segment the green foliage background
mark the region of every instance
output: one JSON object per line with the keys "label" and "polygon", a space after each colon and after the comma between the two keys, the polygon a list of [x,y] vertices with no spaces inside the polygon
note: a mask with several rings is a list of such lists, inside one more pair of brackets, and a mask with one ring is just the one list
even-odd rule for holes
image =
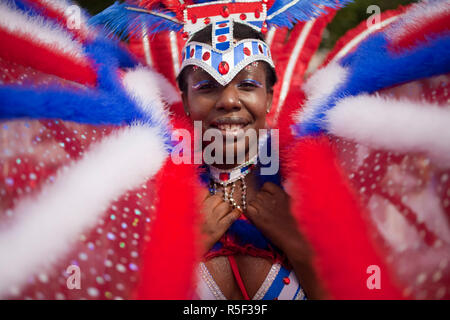
{"label": "green foliage background", "polygon": [[[354,2],[338,12],[334,19],[329,25],[322,41],[321,48],[326,49],[331,49],[339,38],[348,30],[358,25],[362,21],[366,19],[371,15],[367,13],[367,8],[371,5],[378,5],[381,9],[383,11],[397,8],[400,5],[407,5],[418,0],[355,0]],[[77,0],[78,4],[82,7],[88,10],[91,14],[95,14],[99,12],[115,2],[115,0]]]}

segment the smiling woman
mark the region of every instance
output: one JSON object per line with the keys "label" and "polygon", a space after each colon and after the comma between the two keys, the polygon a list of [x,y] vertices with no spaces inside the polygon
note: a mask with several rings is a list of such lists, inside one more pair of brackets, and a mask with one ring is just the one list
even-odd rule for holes
{"label": "smiling woman", "polygon": [[[69,1],[14,0],[0,6],[0,100],[0,297],[30,299],[298,299],[335,298],[339,299],[450,298],[450,232],[448,221],[450,214],[450,110],[448,105],[450,63],[448,25],[450,14],[448,0],[427,1],[402,10],[381,14],[379,27],[363,24],[351,32],[328,59],[329,63],[310,77],[299,92],[297,81],[304,75],[307,64],[329,17],[319,17],[318,7],[344,5],[346,0],[231,0],[211,1],[151,0],[118,2],[86,23],[82,18],[80,31],[69,28],[65,14]],[[194,163],[179,138],[191,137],[194,129]],[[130,38],[128,45],[109,38],[94,24],[101,24],[112,34]],[[197,152],[217,151],[214,161],[198,160]],[[267,173],[266,159],[282,164]],[[81,288],[76,290],[67,283],[79,277]],[[202,132],[204,144],[197,143],[195,128]],[[175,150],[189,161],[174,161]],[[203,311],[190,306],[184,313],[195,314]],[[239,314],[254,304],[232,309]],[[300,21],[290,32],[282,28]],[[135,48],[133,41],[138,41],[144,54]],[[275,85],[275,64],[280,80]],[[71,269],[79,272],[68,278]],[[182,92],[176,90],[176,77]],[[220,149],[211,147],[221,141]],[[202,309],[212,314],[218,310]]]}
{"label": "smiling woman", "polygon": [[[223,86],[214,78],[214,74],[196,66],[186,66],[180,73],[177,81],[182,92],[182,99],[185,111],[192,121],[201,121],[203,132],[213,128],[219,130],[223,139],[223,160],[215,165],[223,169],[230,169],[238,164],[238,158],[247,161],[256,156],[255,152],[249,154],[249,149],[256,150],[261,129],[267,129],[266,114],[270,112],[273,95],[273,87],[277,80],[274,68],[265,61],[254,61],[243,68],[227,85]],[[263,36],[248,26],[236,22],[233,32],[234,42],[252,39],[263,41]],[[212,28],[209,26],[198,32],[190,39],[189,43],[198,42],[210,45]],[[235,159],[230,164],[228,159]]]}

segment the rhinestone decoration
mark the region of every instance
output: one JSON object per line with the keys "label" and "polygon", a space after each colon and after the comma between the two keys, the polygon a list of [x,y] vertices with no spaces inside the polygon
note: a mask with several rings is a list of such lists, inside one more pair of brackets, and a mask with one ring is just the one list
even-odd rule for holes
{"label": "rhinestone decoration", "polygon": [[225,61],[223,61],[219,63],[218,70],[220,74],[224,75],[228,73],[230,68],[229,69],[229,64]]}

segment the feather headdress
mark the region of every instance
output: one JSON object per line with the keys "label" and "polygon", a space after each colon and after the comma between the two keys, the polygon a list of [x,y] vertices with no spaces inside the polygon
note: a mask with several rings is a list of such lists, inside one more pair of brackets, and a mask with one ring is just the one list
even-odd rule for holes
{"label": "feather headdress", "polygon": [[233,30],[235,23],[243,24],[263,34],[267,32],[269,26],[284,27],[292,27],[294,23],[314,18],[325,12],[325,8],[336,8],[345,5],[350,0],[319,0],[315,1],[301,0],[239,0],[197,1],[170,0],[158,1],[129,1],[122,3],[116,3],[92,19],[91,23],[95,25],[103,25],[109,34],[125,38],[141,33],[155,33],[168,30],[175,31],[183,30],[185,39],[191,39],[198,32],[210,26],[212,30],[211,39],[212,45],[189,41],[182,52],[183,61],[180,73],[186,66],[193,65],[201,67],[211,75],[216,81],[222,85],[229,83],[245,66],[254,61],[264,61],[274,68],[269,48],[263,41],[255,39],[246,39],[236,42],[233,37]]}

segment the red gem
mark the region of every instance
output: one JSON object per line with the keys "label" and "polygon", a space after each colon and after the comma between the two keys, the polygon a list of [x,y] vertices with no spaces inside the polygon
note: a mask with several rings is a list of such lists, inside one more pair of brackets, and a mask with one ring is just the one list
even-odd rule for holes
{"label": "red gem", "polygon": [[194,51],[195,53],[194,49],[191,49],[190,53],[190,57],[193,57],[194,55]]}
{"label": "red gem", "polygon": [[223,6],[225,7],[222,7],[221,11],[221,15],[226,18],[226,16],[227,18],[230,14],[229,10],[227,6]]}
{"label": "red gem", "polygon": [[192,15],[191,20],[193,24],[194,22],[194,25],[197,21],[197,16],[196,15]]}
{"label": "red gem", "polygon": [[182,36],[184,40],[187,40],[189,36],[190,35],[186,32],[184,32]]}
{"label": "red gem", "polygon": [[223,75],[227,74],[229,71],[229,64],[227,62],[223,61],[219,63],[218,69],[219,73]]}
{"label": "red gem", "polygon": [[227,26],[227,23],[223,23],[219,24],[219,27],[222,28]]}
{"label": "red gem", "polygon": [[268,3],[268,0],[262,0],[263,3]]}
{"label": "red gem", "polygon": [[210,58],[210,53],[209,52],[205,52],[202,57],[203,60],[206,61]]}
{"label": "red gem", "polygon": [[264,22],[262,27],[261,29],[261,33],[265,34],[265,32],[266,34],[268,30],[267,26],[267,23],[265,22]]}
{"label": "red gem", "polygon": [[290,284],[290,279],[288,277],[284,277],[283,280],[284,284],[286,285]]}
{"label": "red gem", "polygon": [[263,54],[263,49],[261,43],[258,47],[261,54],[262,52]]}
{"label": "red gem", "polygon": [[204,23],[207,24],[211,23],[210,22],[210,18],[208,17],[207,17],[204,19]]}
{"label": "red gem", "polygon": [[229,173],[228,173],[223,172],[219,174],[219,178],[221,181],[225,181],[229,180]]}
{"label": "red gem", "polygon": [[240,16],[241,21],[242,20],[246,20],[246,14],[242,13]]}
{"label": "red gem", "polygon": [[218,42],[223,42],[227,40],[227,37],[224,35],[222,35],[217,38]]}
{"label": "red gem", "polygon": [[259,18],[260,17],[260,13],[259,9],[256,9],[255,12],[255,18]]}
{"label": "red gem", "polygon": [[246,47],[245,46],[243,50],[245,55],[250,56],[251,54],[250,49]]}

